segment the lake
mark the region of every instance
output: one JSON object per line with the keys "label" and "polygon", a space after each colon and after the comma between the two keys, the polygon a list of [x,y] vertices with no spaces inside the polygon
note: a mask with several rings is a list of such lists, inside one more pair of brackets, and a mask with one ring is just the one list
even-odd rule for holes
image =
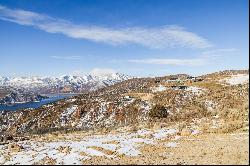
{"label": "lake", "polygon": [[38,108],[44,105],[52,103],[62,99],[68,98],[72,96],[74,96],[77,94],[50,94],[48,95],[49,94],[45,95],[49,97],[49,98],[41,100],[41,101],[34,102],[20,103],[16,103],[12,105],[0,104],[0,111],[14,111],[22,109],[33,108]]}

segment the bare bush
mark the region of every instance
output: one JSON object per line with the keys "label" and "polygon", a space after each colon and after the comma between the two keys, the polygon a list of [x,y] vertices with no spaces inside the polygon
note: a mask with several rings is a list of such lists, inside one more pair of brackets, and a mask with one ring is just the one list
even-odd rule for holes
{"label": "bare bush", "polygon": [[156,105],[150,110],[149,115],[150,117],[155,118],[167,118],[168,114],[169,116],[168,110],[167,108],[161,105]]}

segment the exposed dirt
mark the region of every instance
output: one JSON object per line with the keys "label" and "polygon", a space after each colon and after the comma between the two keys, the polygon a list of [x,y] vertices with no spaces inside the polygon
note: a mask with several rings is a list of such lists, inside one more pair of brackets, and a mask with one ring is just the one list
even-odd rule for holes
{"label": "exposed dirt", "polygon": [[223,165],[227,164],[232,165],[244,165],[249,164],[249,137],[248,133],[236,133],[234,134],[204,134],[196,136],[190,136],[179,140],[176,147],[166,147],[165,145],[169,140],[162,141],[162,142],[156,145],[146,145],[141,148],[142,154],[136,157],[121,156],[117,158],[111,159],[104,157],[96,157],[89,160],[83,161],[83,164],[89,165],[90,164],[96,165],[113,164],[133,164],[137,165],[146,164],[154,165],[163,164],[178,164],[176,165],[191,164],[193,165],[198,164]]}

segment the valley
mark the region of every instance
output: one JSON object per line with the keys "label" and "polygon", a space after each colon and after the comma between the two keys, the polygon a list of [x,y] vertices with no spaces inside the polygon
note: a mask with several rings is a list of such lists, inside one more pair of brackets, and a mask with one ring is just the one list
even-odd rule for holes
{"label": "valley", "polygon": [[[50,77],[15,77],[11,78],[7,77],[0,77],[0,110],[14,110],[26,108],[37,108],[45,104],[49,103],[49,101],[56,101],[60,99],[66,98],[64,96],[85,93],[92,91],[109,86],[122,81],[131,78],[123,74],[114,73],[103,76],[85,75],[87,76],[74,76]],[[55,98],[48,97],[54,95],[58,96]]]}

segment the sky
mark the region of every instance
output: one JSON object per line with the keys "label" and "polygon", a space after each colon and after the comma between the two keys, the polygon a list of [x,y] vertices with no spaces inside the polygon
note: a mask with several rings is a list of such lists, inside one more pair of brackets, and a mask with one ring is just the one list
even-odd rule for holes
{"label": "sky", "polygon": [[47,0],[0,0],[0,76],[50,76],[94,74],[101,74],[117,72],[135,76],[161,76],[171,74],[183,73],[197,75],[230,69],[249,69],[249,4],[248,0],[73,0],[59,0],[55,1]]}

